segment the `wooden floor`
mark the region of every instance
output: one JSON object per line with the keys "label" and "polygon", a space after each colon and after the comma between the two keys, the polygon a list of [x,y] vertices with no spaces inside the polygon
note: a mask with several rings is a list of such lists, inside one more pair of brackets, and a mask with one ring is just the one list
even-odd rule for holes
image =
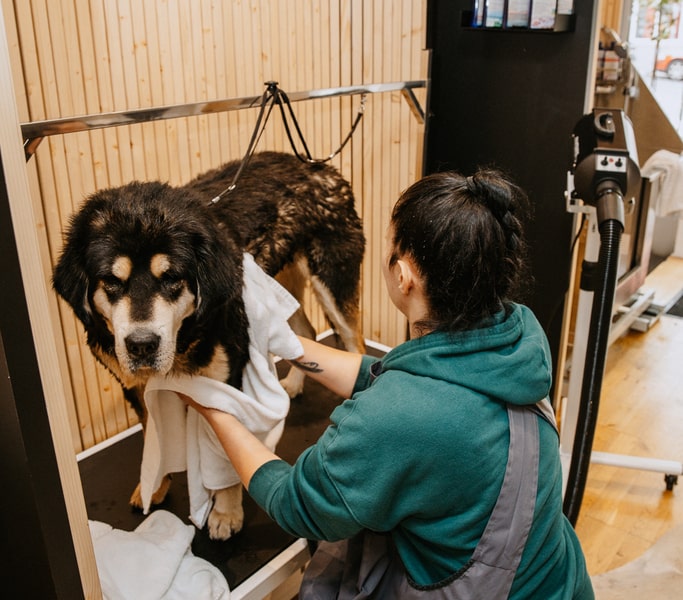
{"label": "wooden floor", "polygon": [[[683,461],[683,319],[664,315],[647,333],[629,332],[614,342],[608,352],[593,450],[633,456]],[[590,574],[595,575],[618,567],[640,556],[663,534],[683,522],[683,475],[672,491],[666,491],[664,476],[660,473],[594,464],[590,468],[585,493],[576,528],[585,552]],[[656,290],[655,303],[667,306],[683,288],[683,259],[670,257],[649,275],[644,286]]]}

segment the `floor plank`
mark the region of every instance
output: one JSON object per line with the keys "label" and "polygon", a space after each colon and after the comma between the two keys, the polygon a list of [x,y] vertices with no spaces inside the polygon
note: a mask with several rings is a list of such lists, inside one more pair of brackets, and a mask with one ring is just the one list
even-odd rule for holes
{"label": "floor plank", "polygon": [[655,303],[665,306],[677,298],[683,286],[683,257],[678,257],[670,256],[653,270],[647,277],[644,286],[655,290]]}

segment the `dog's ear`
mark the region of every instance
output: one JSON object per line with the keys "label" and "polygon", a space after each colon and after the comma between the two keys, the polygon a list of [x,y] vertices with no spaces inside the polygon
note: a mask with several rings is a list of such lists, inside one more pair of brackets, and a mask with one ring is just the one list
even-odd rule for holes
{"label": "dog's ear", "polygon": [[192,245],[194,250],[197,280],[197,308],[196,317],[200,321],[215,309],[217,305],[231,304],[241,298],[243,285],[242,252],[230,237],[212,223],[206,228],[202,227],[194,232]]}
{"label": "dog's ear", "polygon": [[196,232],[193,245],[197,277],[197,302],[194,317],[199,328],[210,327],[219,335],[227,353],[230,369],[229,384],[240,388],[242,384],[242,371],[248,358],[249,346],[248,321],[243,300],[243,253],[232,235],[228,234],[224,228],[211,222],[209,228],[202,233]]}
{"label": "dog's ear", "polygon": [[61,253],[52,273],[52,285],[56,292],[69,304],[76,315],[86,327],[92,323],[92,313],[88,297],[89,287],[89,279],[86,268],[86,257],[89,238],[87,230],[87,222],[83,212],[73,215],[64,237],[64,243]]}

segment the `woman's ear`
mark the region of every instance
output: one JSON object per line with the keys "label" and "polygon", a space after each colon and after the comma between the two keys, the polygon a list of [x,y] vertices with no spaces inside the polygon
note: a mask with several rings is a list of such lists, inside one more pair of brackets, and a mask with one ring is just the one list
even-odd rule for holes
{"label": "woman's ear", "polygon": [[397,275],[398,281],[398,289],[404,294],[409,293],[415,283],[415,279],[416,275],[414,267],[410,261],[402,258],[397,260],[397,265],[398,271]]}

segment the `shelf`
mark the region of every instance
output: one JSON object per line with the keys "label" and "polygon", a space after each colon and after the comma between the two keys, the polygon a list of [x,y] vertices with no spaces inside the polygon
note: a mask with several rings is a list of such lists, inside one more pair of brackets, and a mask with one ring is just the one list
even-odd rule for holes
{"label": "shelf", "polygon": [[473,10],[462,11],[461,22],[461,26],[468,31],[474,31],[508,33],[526,33],[541,34],[569,32],[574,31],[576,18],[576,14],[560,14],[556,16],[553,28],[549,28],[513,27],[508,27],[504,26],[498,27],[476,26],[472,25],[474,12]]}

